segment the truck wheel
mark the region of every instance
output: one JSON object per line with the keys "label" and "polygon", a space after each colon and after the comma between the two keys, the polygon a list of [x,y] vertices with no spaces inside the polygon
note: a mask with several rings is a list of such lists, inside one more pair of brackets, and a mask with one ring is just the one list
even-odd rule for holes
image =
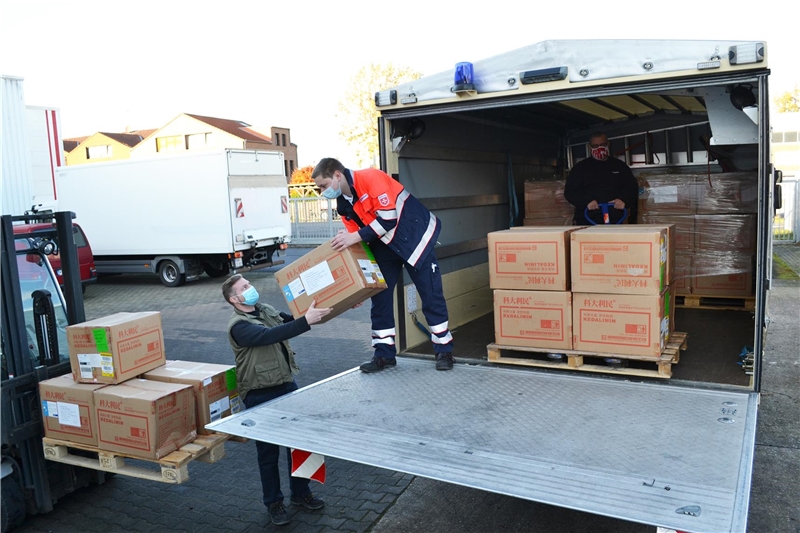
{"label": "truck wheel", "polygon": [[0,507],[0,513],[2,520],[2,533],[5,533],[14,527],[20,525],[23,521],[26,513],[24,496],[20,487],[16,479],[12,476],[3,477],[1,490],[2,494],[2,501]]}
{"label": "truck wheel", "polygon": [[179,269],[176,263],[170,260],[164,260],[159,265],[159,274],[162,284],[168,287],[177,287],[181,285],[185,282],[185,275],[181,274]]}
{"label": "truck wheel", "polygon": [[223,276],[229,273],[230,271],[229,265],[225,264],[217,264],[213,265],[205,262],[204,266],[204,270],[207,275],[212,278],[218,278]]}

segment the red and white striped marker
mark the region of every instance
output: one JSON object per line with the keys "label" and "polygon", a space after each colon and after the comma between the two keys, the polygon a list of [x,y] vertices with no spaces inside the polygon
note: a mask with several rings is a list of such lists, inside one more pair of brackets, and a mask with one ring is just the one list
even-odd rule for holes
{"label": "red and white striped marker", "polygon": [[243,203],[241,199],[235,199],[236,207],[236,218],[242,218],[246,215],[244,215],[243,207]]}
{"label": "red and white striped marker", "polygon": [[295,449],[291,449],[292,465],[292,469],[291,476],[312,479],[324,484],[326,476],[326,470],[324,460],[324,456],[306,451]]}
{"label": "red and white striped marker", "polygon": [[288,213],[288,197],[284,196],[281,196],[281,213]]}

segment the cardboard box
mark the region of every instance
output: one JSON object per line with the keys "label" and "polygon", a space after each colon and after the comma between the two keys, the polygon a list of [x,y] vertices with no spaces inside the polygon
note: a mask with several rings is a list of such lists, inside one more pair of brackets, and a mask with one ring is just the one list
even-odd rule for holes
{"label": "cardboard box", "polygon": [[494,301],[495,340],[497,344],[515,346],[554,349],[572,349],[572,292],[511,290],[494,290]]}
{"label": "cardboard box", "polygon": [[368,299],[378,292],[386,288],[385,280],[369,248],[365,243],[348,247],[342,252],[336,252],[327,241],[291,264],[278,271],[275,276],[290,310],[295,319],[303,316],[313,300],[317,300],[316,307],[332,307],[332,312],[322,319],[323,323]]}
{"label": "cardboard box", "polygon": [[74,381],[71,373],[39,382],[39,394],[42,406],[42,413],[45,437],[93,446],[97,446],[97,420],[94,408],[94,401],[93,392],[107,385],[101,384],[81,384]]}
{"label": "cardboard box", "polygon": [[524,212],[526,217],[536,217],[568,215],[572,219],[574,208],[564,197],[565,180],[526,180],[524,183]]}
{"label": "cardboard box", "polygon": [[565,291],[570,289],[569,234],[579,228],[577,226],[565,227],[522,227],[492,232],[487,235],[489,264],[490,289],[512,289]]}
{"label": "cardboard box", "polygon": [[640,173],[638,178],[639,188],[639,201],[638,210],[639,214],[664,215],[674,215],[679,214],[692,215],[697,212],[698,199],[702,185],[698,180],[698,174],[652,174]]}
{"label": "cardboard box", "polygon": [[669,289],[658,295],[641,295],[573,293],[573,350],[621,355],[631,355],[658,358],[664,350],[672,327],[670,323],[674,301],[672,293]]}
{"label": "cardboard box", "polygon": [[693,276],[692,280],[693,294],[700,296],[733,297],[749,297],[754,295],[754,276],[755,260],[754,255],[744,252],[709,252],[696,255],[693,260]]}
{"label": "cardboard box", "polygon": [[666,226],[618,225],[604,225],[585,228],[571,233],[571,279],[573,292],[584,292],[659,295],[669,284],[669,271],[672,264],[668,259],[671,249],[669,245],[670,228]]}
{"label": "cardboard box", "polygon": [[165,363],[164,342],[160,312],[138,312],[136,313],[119,313],[98,319],[69,326],[66,329],[68,340],[71,367],[74,380],[83,383],[94,383],[117,384],[138,376]]}
{"label": "cardboard box", "polygon": [[235,366],[229,365],[212,364],[173,360],[168,360],[164,366],[159,367],[144,374],[144,379],[191,385],[194,390],[197,434],[207,434],[212,433],[204,427],[210,423],[240,411],[242,407],[238,393]]}
{"label": "cardboard box", "polygon": [[574,214],[573,210],[568,212],[558,213],[550,215],[540,216],[526,216],[523,220],[523,226],[571,226],[574,222]]}
{"label": "cardboard box", "polygon": [[697,214],[758,214],[758,177],[756,171],[750,172],[728,172],[698,175]]}
{"label": "cardboard box", "polygon": [[679,253],[676,256],[675,268],[673,274],[673,281],[670,286],[673,290],[674,294],[679,295],[688,295],[693,293],[693,258],[691,254]]}
{"label": "cardboard box", "polygon": [[192,386],[141,379],[133,379],[121,384],[104,387],[93,392],[98,425],[98,447],[105,450],[119,452],[146,459],[160,459],[196,438],[195,400]]}
{"label": "cardboard box", "polygon": [[723,215],[695,215],[696,239],[696,249],[699,254],[706,252],[727,252],[734,251],[756,253],[757,223],[756,215],[740,215],[727,214]]}
{"label": "cardboard box", "polygon": [[695,215],[658,215],[644,214],[640,216],[640,225],[657,225],[666,226],[675,225],[674,239],[671,241],[676,252],[682,252],[693,253],[695,249],[696,234]]}

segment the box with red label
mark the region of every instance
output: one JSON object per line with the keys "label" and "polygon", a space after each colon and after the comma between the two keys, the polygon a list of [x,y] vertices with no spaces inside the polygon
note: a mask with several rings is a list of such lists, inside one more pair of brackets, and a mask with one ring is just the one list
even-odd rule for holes
{"label": "box with red label", "polygon": [[165,363],[166,359],[165,355],[161,316],[160,312],[145,312],[127,313],[123,312],[66,327],[72,373],[75,381],[83,383],[96,383],[117,384],[138,376]]}
{"label": "box with red label", "polygon": [[572,294],[571,292],[512,290],[493,290],[494,303],[495,339],[497,344],[512,346],[555,349],[572,349],[572,313],[571,308]]}
{"label": "box with red label", "polygon": [[105,386],[104,384],[81,384],[74,381],[70,373],[65,375],[39,382],[39,392],[41,403],[45,437],[93,446],[97,446],[97,421],[94,407],[93,392]]}
{"label": "box with red label", "polygon": [[192,386],[141,379],[133,379],[122,384],[103,387],[93,393],[98,425],[98,447],[103,450],[114,451],[149,459],[159,459],[192,441],[196,438],[195,400]]}
{"label": "box with red label", "polygon": [[240,411],[242,407],[239,399],[235,366],[174,360],[168,360],[166,364],[144,374],[144,379],[174,383],[187,384],[192,386],[194,391],[198,434],[207,434],[212,433],[205,429],[205,425]]}
{"label": "box with red label", "polygon": [[329,240],[291,264],[278,271],[275,276],[289,308],[295,318],[302,317],[312,302],[316,299],[316,308],[332,308],[332,312],[324,317],[321,322],[325,322],[369,298],[386,287],[384,278],[369,248],[364,242],[348,247],[342,252],[334,251]]}
{"label": "box with red label", "polygon": [[597,225],[571,232],[571,273],[572,291],[577,292],[585,292],[658,295],[666,288],[670,281],[670,270],[673,262],[668,259],[671,252],[669,243],[672,226],[610,225]]}
{"label": "box with red label", "polygon": [[658,295],[637,295],[582,293],[573,293],[573,350],[621,355],[632,355],[658,358],[665,348],[671,328],[670,320],[674,301],[669,289]]}
{"label": "box with red label", "polygon": [[566,291],[570,289],[569,234],[579,227],[551,227],[520,227],[488,233],[489,280],[491,289],[512,289]]}

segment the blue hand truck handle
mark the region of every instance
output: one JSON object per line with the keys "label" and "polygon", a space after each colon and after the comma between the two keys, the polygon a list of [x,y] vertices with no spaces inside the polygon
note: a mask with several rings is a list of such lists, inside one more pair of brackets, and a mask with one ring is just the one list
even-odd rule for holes
{"label": "blue hand truck handle", "polygon": [[[608,202],[606,203],[602,203],[597,205],[603,210],[603,216],[604,224],[610,224],[608,213],[609,207],[613,207],[614,202]],[[585,219],[592,225],[597,225],[589,216],[589,210],[587,205],[584,212]],[[616,224],[622,224],[628,216],[628,212],[627,208],[623,208],[623,215],[620,219]]]}

